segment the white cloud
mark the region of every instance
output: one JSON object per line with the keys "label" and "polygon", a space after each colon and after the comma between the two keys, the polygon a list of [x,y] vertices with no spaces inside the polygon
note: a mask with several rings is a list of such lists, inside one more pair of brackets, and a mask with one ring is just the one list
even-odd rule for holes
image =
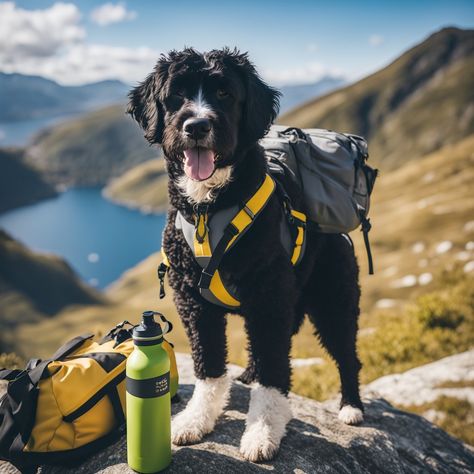
{"label": "white cloud", "polygon": [[374,47],[376,47],[380,45],[384,42],[384,38],[381,35],[377,34],[372,34],[369,38],[368,40],[370,45]]}
{"label": "white cloud", "polygon": [[267,68],[262,70],[262,77],[271,84],[278,86],[284,85],[307,84],[318,80],[326,76],[335,76],[340,77],[344,76],[342,70],[335,68],[330,68],[318,62],[311,62],[298,67],[285,69],[281,68],[277,69],[271,69]]}
{"label": "white cloud", "polygon": [[12,2],[0,3],[0,58],[1,70],[5,72],[17,72],[25,74],[38,75],[52,79],[64,84],[77,84],[115,78],[128,82],[140,80],[150,71],[160,53],[148,47],[131,48],[87,43],[85,30],[81,23],[81,15],[77,7],[70,3],[56,3],[51,7],[40,10],[27,10],[19,8]]}
{"label": "white cloud", "polygon": [[93,21],[101,26],[105,26],[111,24],[135,19],[138,14],[134,11],[129,11],[124,3],[118,3],[116,4],[108,2],[96,8],[92,11],[90,16]]}
{"label": "white cloud", "polygon": [[26,56],[44,57],[51,56],[66,46],[79,42],[85,37],[85,31],[79,23],[81,15],[77,7],[69,3],[57,3],[50,7],[42,10],[27,10],[19,8],[12,2],[0,3],[0,63],[4,67]]}
{"label": "white cloud", "polygon": [[25,74],[38,75],[53,79],[63,84],[80,84],[113,78],[122,80],[126,82],[133,82],[141,79],[151,70],[160,52],[145,47],[137,48],[116,47],[94,44],[89,45],[84,43],[72,46],[60,54],[45,58],[33,57],[25,58],[4,68],[4,72],[19,72]]}

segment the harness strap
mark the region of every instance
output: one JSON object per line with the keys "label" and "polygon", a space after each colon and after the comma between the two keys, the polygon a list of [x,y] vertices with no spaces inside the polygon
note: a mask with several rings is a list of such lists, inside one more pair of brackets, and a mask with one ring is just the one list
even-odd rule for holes
{"label": "harness strap", "polygon": [[253,196],[245,203],[241,209],[232,220],[230,224],[234,225],[238,232],[228,244],[227,249],[229,249],[251,225],[256,217],[261,212],[268,202],[275,189],[276,185],[274,181],[269,174],[266,174],[265,179]]}
{"label": "harness strap", "polygon": [[[291,227],[291,231],[293,243],[293,249],[291,257],[291,262],[293,266],[297,266],[303,256],[304,250],[303,252],[305,242],[307,221],[305,214],[292,208],[291,201],[282,184],[277,178],[276,185],[277,192],[283,205],[287,220]],[[281,168],[284,172],[286,167],[284,163],[280,163]]]}
{"label": "harness strap", "polygon": [[[246,201],[224,230],[223,235],[212,253],[209,240],[209,233],[205,231],[203,241],[199,242],[201,236],[199,226],[199,217],[195,217],[196,227],[194,241],[195,257],[204,256],[209,257],[209,261],[206,266],[202,271],[198,285],[201,290],[209,289],[216,272],[225,253],[252,224],[254,220],[263,209],[268,202],[275,189],[275,183],[270,175],[266,174],[264,181],[250,199]],[[205,254],[199,253],[205,246]],[[206,218],[203,222],[208,222]]]}
{"label": "harness strap", "polygon": [[294,266],[298,264],[302,255],[302,251],[304,244],[305,240],[306,220],[306,215],[298,211],[291,209],[290,213],[293,223],[296,227],[297,233],[296,238],[294,244],[293,253],[291,258],[291,262]]}
{"label": "harness strap", "polygon": [[[198,287],[202,296],[212,302],[232,309],[241,306],[237,298],[231,293],[224,283],[219,272],[219,267],[225,254],[251,226],[259,214],[263,210],[280,183],[274,179],[267,173],[265,178],[254,194],[245,202],[241,204],[239,209],[223,229],[220,239],[212,251],[208,221],[209,223],[208,206],[196,206],[194,217],[194,230],[190,244],[193,248],[193,254],[203,268],[199,277]],[[288,196],[282,201],[287,201],[285,208],[286,215],[292,235],[293,249],[291,256],[291,263],[296,266],[303,256],[305,244],[306,224],[306,216],[301,212],[292,209]],[[159,266],[157,271],[160,284],[160,298],[165,297],[164,280],[170,265],[162,248],[163,261]],[[278,193],[284,192],[283,187]]]}
{"label": "harness strap", "polygon": [[233,238],[239,234],[238,229],[231,223],[226,226],[223,237],[221,238],[214,251],[205,269],[203,269],[198,284],[199,288],[204,289],[208,289],[211,283],[213,277],[220,264],[225,252]]}

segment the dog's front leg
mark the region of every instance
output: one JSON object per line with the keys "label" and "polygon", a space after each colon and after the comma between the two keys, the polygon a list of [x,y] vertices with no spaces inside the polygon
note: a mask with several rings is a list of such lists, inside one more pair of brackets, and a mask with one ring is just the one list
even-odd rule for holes
{"label": "dog's front leg", "polygon": [[[269,286],[265,285],[255,286],[247,302],[242,306],[251,349],[253,369],[256,383],[252,388],[249,409],[246,422],[246,428],[241,440],[240,451],[245,458],[254,462],[272,459],[277,452],[286,430],[286,426],[292,416],[287,396],[290,386],[290,367],[289,356],[294,309],[294,298],[292,272],[290,268],[288,273],[276,278]],[[272,273],[266,272],[261,276],[268,278]],[[273,276],[277,276],[278,272],[273,272]],[[266,281],[260,278],[260,282]]]}
{"label": "dog's front leg", "polygon": [[197,378],[193,395],[184,410],[176,415],[172,421],[172,439],[175,444],[182,445],[198,442],[207,434],[212,431],[227,402],[230,388],[230,380],[226,373],[226,359],[227,355],[225,333],[226,318],[224,309],[193,299],[193,295],[175,292],[175,302],[188,336],[191,347],[195,374]]}

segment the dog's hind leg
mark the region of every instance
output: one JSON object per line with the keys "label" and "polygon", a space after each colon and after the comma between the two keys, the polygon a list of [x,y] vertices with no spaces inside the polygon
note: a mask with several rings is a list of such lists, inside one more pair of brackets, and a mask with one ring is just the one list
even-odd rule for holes
{"label": "dog's hind leg", "polygon": [[304,292],[304,296],[309,317],[314,325],[322,343],[336,363],[340,374],[342,398],[340,406],[339,419],[348,424],[359,424],[363,419],[363,406],[360,398],[358,376],[361,366],[356,349],[356,341],[358,325],[360,290],[358,284],[358,267],[352,247],[341,235],[328,236],[328,247],[322,256],[317,260],[313,274]]}
{"label": "dog's hind leg", "polygon": [[172,439],[175,444],[182,445],[198,442],[207,434],[213,430],[218,418],[222,413],[228,400],[231,380],[226,374],[226,361],[227,353],[225,333],[226,322],[225,315],[225,310],[216,306],[193,300],[192,296],[175,293],[175,302],[190,341],[194,365],[194,371],[197,378],[193,394],[185,409],[176,415],[172,421]]}
{"label": "dog's hind leg", "polygon": [[249,349],[248,364],[244,371],[237,377],[237,380],[247,385],[251,384],[255,379],[256,377],[256,372],[255,363],[252,356],[250,348]]}
{"label": "dog's hind leg", "polygon": [[280,443],[286,431],[286,426],[292,416],[287,395],[290,383],[290,372],[289,353],[290,349],[295,297],[294,291],[295,283],[291,267],[282,269],[279,265],[276,269],[267,267],[260,272],[256,271],[246,283],[246,287],[241,293],[242,309],[249,338],[252,361],[252,370],[256,383],[252,388],[249,409],[246,422],[246,428],[241,440],[240,451],[245,458],[253,462],[271,459],[279,449]]}

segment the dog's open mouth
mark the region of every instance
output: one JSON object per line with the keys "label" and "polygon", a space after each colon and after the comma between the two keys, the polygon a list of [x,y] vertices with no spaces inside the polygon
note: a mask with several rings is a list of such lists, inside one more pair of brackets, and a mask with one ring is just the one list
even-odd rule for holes
{"label": "dog's open mouth", "polygon": [[213,150],[201,147],[197,147],[191,148],[184,151],[184,171],[188,177],[196,181],[202,181],[211,177],[214,172],[216,155]]}

